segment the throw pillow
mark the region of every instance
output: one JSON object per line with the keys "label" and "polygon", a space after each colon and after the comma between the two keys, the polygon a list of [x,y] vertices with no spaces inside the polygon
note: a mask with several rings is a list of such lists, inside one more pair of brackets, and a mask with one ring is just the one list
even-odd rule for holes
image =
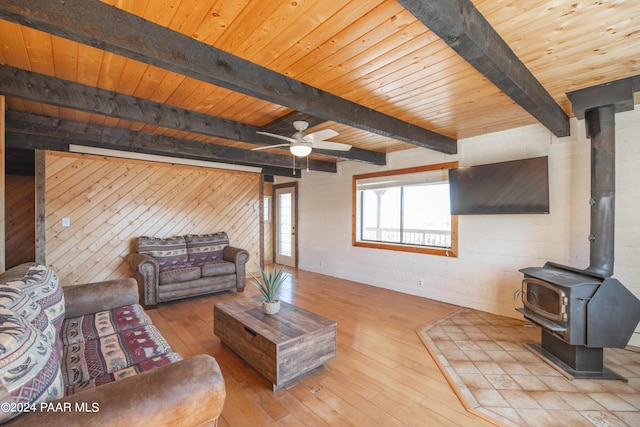
{"label": "throw pillow", "polygon": [[229,245],[229,240],[227,234],[224,232],[217,232],[219,233],[196,235],[185,235],[186,248],[190,264],[197,265],[201,265],[213,262],[219,262],[223,260],[223,252],[225,247]]}
{"label": "throw pillow", "polygon": [[160,271],[173,267],[187,264],[188,260],[185,239],[181,236],[163,239],[159,238],[142,236],[137,239],[136,246],[136,252],[146,254],[156,259],[160,267]]}
{"label": "throw pillow", "polygon": [[50,323],[55,329],[55,335],[52,344],[60,357],[62,353],[62,343],[59,332],[61,330],[64,319],[65,311],[65,306],[63,290],[58,277],[54,271],[46,265],[38,264],[32,264],[21,279],[14,280],[6,282],[7,285],[20,290],[27,295],[42,308]]}
{"label": "throw pillow", "polygon": [[[0,308],[0,383],[2,387],[0,394],[0,406],[11,408],[10,404],[37,404],[41,402],[55,400],[63,397],[64,388],[60,366],[60,360],[44,335],[38,331],[27,321],[13,311]],[[0,411],[0,424],[20,414],[19,412],[5,411]]]}
{"label": "throw pillow", "polygon": [[64,320],[65,311],[64,296],[61,284],[57,275],[52,269],[45,265],[39,264],[35,264],[28,269],[24,278],[6,283],[19,289],[28,295],[33,300],[40,305],[50,321],[58,331],[60,331]]}
{"label": "throw pillow", "polygon": [[0,308],[4,308],[15,312],[33,325],[36,329],[44,334],[52,347],[55,343],[57,333],[56,329],[51,323],[39,304],[34,301],[24,291],[5,283],[0,283]]}

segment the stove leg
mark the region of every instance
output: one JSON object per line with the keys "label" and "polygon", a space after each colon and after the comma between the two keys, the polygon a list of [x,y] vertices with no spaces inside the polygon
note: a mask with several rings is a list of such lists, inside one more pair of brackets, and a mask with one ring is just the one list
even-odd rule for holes
{"label": "stove leg", "polygon": [[542,348],[563,362],[577,372],[593,372],[602,373],[604,368],[603,359],[603,348],[592,348],[576,345],[571,345],[553,335],[544,329],[542,329]]}

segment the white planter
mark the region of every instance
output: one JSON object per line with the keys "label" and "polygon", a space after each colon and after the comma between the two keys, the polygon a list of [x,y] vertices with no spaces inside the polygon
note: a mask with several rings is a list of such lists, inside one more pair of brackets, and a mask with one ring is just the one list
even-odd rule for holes
{"label": "white planter", "polygon": [[272,302],[263,301],[263,312],[266,314],[276,314],[279,312],[280,308],[280,302],[279,300],[275,300]]}

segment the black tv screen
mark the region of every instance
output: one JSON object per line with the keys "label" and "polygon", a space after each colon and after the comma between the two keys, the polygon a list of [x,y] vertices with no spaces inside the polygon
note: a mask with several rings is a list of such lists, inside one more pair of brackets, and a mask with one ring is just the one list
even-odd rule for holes
{"label": "black tv screen", "polygon": [[536,214],[549,213],[548,156],[458,168],[449,170],[449,186],[450,192],[451,214],[456,215],[503,214]]}

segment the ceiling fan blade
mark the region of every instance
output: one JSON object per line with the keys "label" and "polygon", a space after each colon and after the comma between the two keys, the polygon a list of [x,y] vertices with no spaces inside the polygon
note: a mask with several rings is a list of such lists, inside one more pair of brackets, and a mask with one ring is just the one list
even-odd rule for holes
{"label": "ceiling fan blade", "polygon": [[321,140],[319,141],[314,141],[311,146],[314,148],[331,150],[340,151],[349,151],[352,147],[351,145],[342,143],[327,141]]}
{"label": "ceiling fan blade", "polygon": [[326,130],[322,130],[308,134],[303,138],[307,141],[314,143],[324,140],[329,139],[338,135],[338,132],[335,131],[331,129],[324,129]]}
{"label": "ceiling fan blade", "polygon": [[288,146],[291,144],[277,144],[275,145],[263,146],[250,149],[253,151],[256,151],[273,148],[276,147]]}
{"label": "ceiling fan blade", "polygon": [[271,133],[259,131],[255,133],[259,134],[264,135],[280,139],[287,141],[291,143],[295,143],[297,141],[294,139],[289,137]]}

